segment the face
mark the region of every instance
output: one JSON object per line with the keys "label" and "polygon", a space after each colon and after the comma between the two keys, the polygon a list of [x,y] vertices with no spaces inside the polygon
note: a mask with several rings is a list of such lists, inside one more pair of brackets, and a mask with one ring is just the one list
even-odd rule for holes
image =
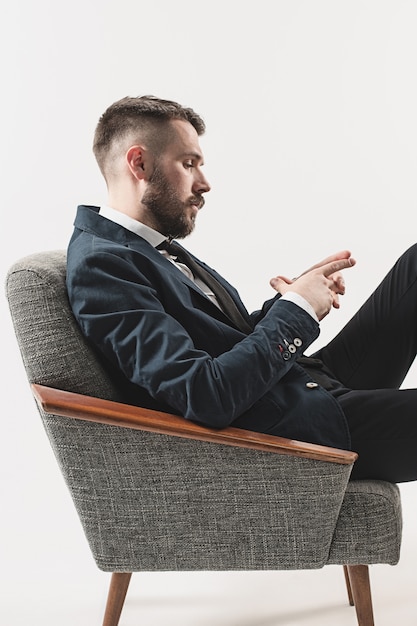
{"label": "face", "polygon": [[195,129],[187,122],[177,120],[171,123],[174,130],[173,136],[163,153],[159,157],[150,177],[144,194],[142,198],[142,204],[146,209],[147,223],[157,231],[170,238],[184,238],[193,231],[198,210],[202,208],[204,204],[203,194],[211,189],[201,170],[203,163],[203,158]]}

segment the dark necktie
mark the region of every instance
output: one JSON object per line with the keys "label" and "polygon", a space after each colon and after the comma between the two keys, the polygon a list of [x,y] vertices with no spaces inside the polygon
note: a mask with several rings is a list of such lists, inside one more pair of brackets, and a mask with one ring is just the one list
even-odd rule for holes
{"label": "dark necktie", "polygon": [[252,329],[240,312],[235,302],[227,291],[216,278],[196,262],[190,254],[183,248],[174,242],[169,243],[167,240],[156,247],[160,250],[166,250],[170,255],[175,257],[190,269],[194,276],[199,278],[203,282],[211,289],[216,298],[221,309],[231,320],[237,328],[246,334],[252,333]]}

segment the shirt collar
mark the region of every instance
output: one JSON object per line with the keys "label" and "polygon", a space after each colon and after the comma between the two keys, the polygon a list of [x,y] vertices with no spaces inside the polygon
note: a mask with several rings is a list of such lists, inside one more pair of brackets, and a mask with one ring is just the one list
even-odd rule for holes
{"label": "shirt collar", "polygon": [[134,219],[127,215],[108,206],[104,205],[100,207],[99,212],[101,216],[117,224],[143,238],[154,247],[156,247],[166,240],[166,237],[157,231],[146,225]]}

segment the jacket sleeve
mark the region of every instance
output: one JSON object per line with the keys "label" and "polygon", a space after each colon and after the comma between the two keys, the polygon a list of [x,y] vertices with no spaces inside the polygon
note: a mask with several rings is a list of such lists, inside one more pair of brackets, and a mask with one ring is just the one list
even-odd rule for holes
{"label": "jacket sleeve", "polygon": [[120,369],[130,381],[146,389],[152,397],[167,404],[186,418],[214,427],[224,428],[247,410],[286,374],[293,365],[297,355],[286,348],[294,342],[304,350],[319,336],[319,326],[308,314],[292,303],[275,298],[267,304],[252,333],[225,352],[215,357],[195,347],[187,330],[173,317],[166,312],[155,288],[146,276],[142,275],[128,261],[108,252],[100,252],[85,257],[75,272],[68,279],[68,290],[73,311],[84,333],[114,365]]}
{"label": "jacket sleeve", "polygon": [[273,305],[281,296],[281,294],[277,294],[276,296],[271,299],[265,301],[261,309],[253,312],[250,315],[251,321],[253,325],[256,325],[267,313]]}

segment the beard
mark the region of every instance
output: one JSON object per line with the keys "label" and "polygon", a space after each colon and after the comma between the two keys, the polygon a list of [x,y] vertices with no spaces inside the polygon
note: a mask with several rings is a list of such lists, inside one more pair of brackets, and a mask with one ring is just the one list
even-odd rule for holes
{"label": "beard", "polygon": [[204,204],[204,199],[201,194],[193,194],[185,201],[181,200],[173,186],[170,184],[160,167],[156,166],[154,171],[149,180],[149,185],[142,199],[142,204],[146,206],[148,210],[153,224],[153,228],[170,239],[181,239],[189,235],[194,230],[195,224],[195,217],[189,217],[189,211],[190,205],[194,205],[201,209]]}

